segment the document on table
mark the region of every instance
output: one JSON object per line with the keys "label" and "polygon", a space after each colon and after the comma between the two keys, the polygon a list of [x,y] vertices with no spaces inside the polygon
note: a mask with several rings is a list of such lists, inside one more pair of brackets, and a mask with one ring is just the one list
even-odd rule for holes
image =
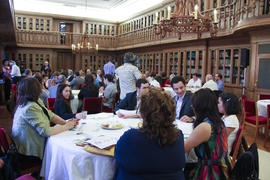
{"label": "document on table", "polygon": [[98,136],[91,139],[87,141],[86,142],[100,149],[104,149],[108,147],[112,146],[116,144],[119,138],[117,137],[112,136],[100,135],[102,136]]}
{"label": "document on table", "polygon": [[179,120],[175,120],[174,124],[178,127],[177,128],[181,130],[184,135],[190,135],[193,130],[193,123],[187,123]]}
{"label": "document on table", "polygon": [[136,114],[136,110],[129,110],[119,109],[119,112],[126,115],[131,115]]}

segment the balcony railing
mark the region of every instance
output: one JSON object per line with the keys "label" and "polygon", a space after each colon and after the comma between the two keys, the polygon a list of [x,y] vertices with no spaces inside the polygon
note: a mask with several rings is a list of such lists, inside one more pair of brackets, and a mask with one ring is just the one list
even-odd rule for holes
{"label": "balcony railing", "polygon": [[[235,0],[233,3],[217,8],[218,14],[218,31],[217,36],[221,36],[226,35],[233,33],[235,29],[239,28],[243,22],[251,21],[255,21],[254,18],[265,16],[265,13],[269,11],[269,9],[265,8],[263,0],[247,0],[245,4],[243,0]],[[152,26],[145,28],[123,34],[116,36],[89,35],[89,41],[95,44],[99,44],[100,49],[112,50],[125,48],[142,46],[148,43],[152,44],[156,44],[160,43],[161,37],[155,34]],[[32,31],[20,30],[16,30],[16,36],[17,44],[23,45],[58,46],[62,48],[71,48],[72,43],[77,44],[80,40],[83,34],[76,34],[72,33]],[[177,34],[173,33],[167,33],[164,39],[170,42],[175,42],[179,41]],[[208,15],[213,16],[213,9],[209,9],[201,13],[204,15]],[[202,38],[206,38],[211,37],[209,33],[202,34]],[[190,37],[184,38],[185,36],[181,39],[186,40]]]}

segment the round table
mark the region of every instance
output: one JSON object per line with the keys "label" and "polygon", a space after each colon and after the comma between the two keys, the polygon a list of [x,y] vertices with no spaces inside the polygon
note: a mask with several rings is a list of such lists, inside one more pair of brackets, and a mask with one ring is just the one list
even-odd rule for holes
{"label": "round table", "polygon": [[[119,139],[124,132],[128,130],[137,126],[138,122],[143,121],[140,119],[123,119],[119,118],[111,113],[98,113],[100,114],[88,115],[86,119],[81,120],[76,130],[68,131],[49,137],[47,141],[40,175],[47,180],[67,179],[76,180],[109,180],[113,179],[116,168],[115,162],[113,157],[95,154],[84,151],[82,147],[75,145],[75,142],[81,139],[86,137],[91,138],[103,135],[107,135],[115,137]],[[107,130],[101,128],[101,124],[108,121],[115,121],[113,120],[123,123],[123,129],[113,130]],[[185,139],[188,137],[192,130],[192,123],[186,123],[176,120],[175,123],[179,129],[183,129],[183,132]],[[82,131],[82,134],[78,133]]]}

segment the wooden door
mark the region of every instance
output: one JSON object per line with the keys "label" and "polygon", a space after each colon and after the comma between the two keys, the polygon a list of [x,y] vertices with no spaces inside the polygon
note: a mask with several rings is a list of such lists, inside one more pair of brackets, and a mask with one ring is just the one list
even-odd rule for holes
{"label": "wooden door", "polygon": [[60,71],[61,69],[65,70],[70,69],[75,69],[75,60],[74,60],[75,58],[72,53],[62,52],[58,52],[57,55],[57,71]]}

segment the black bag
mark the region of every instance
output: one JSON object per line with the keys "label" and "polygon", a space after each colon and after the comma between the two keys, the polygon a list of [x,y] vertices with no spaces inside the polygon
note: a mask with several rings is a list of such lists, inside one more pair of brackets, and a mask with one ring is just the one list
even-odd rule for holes
{"label": "black bag", "polygon": [[[5,155],[2,151],[0,147],[0,154],[2,154],[0,158],[4,161],[4,166],[0,171],[0,180],[11,180],[15,179],[20,176],[20,170],[18,165],[19,159],[19,155],[17,152],[16,146],[15,146],[14,142],[12,142],[9,147],[9,149],[7,153]],[[1,147],[1,143],[0,145]]]}
{"label": "black bag", "polygon": [[256,143],[253,143],[248,149],[247,151],[241,154],[240,155],[236,163],[232,172],[231,179],[234,180],[258,180],[259,171],[258,154],[257,147]]}

